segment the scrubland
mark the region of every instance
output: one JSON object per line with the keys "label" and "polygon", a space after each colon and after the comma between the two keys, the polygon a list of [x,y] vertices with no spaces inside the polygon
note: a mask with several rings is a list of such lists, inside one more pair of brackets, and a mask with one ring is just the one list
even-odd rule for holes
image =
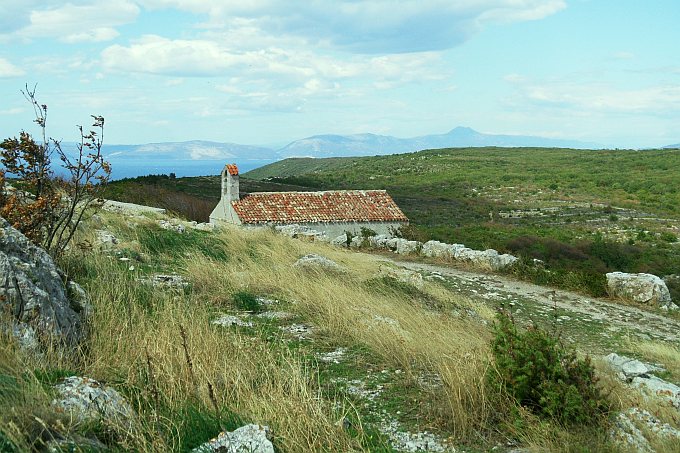
{"label": "scrubland", "polygon": [[[277,451],[397,451],[404,448],[398,439],[427,440],[426,445],[465,451],[509,450],[519,446],[534,451],[626,451],[609,440],[610,420],[605,416],[596,424],[568,425],[534,415],[487,379],[496,369],[491,350],[496,307],[468,297],[435,279],[425,278],[422,287],[400,281],[393,265],[377,256],[282,237],[269,230],[226,228],[214,233],[187,229],[184,233],[160,228],[155,217],[128,217],[104,212],[87,222],[60,264],[66,273],[85,287],[92,304],[87,340],[77,352],[66,355],[54,351],[28,358],[5,336],[0,345],[0,445],[11,452],[10,442],[20,450],[40,449],[41,442],[60,437],[96,438],[115,451],[188,451],[223,431],[251,422],[271,426]],[[129,424],[113,420],[84,424],[52,410],[53,384],[69,374],[91,377],[118,388],[132,404],[137,415]],[[612,377],[603,365],[598,365],[599,387],[612,411],[636,405],[650,410],[677,428],[678,416],[653,400],[645,400]],[[665,364],[671,379],[679,380],[677,348],[665,342],[621,344],[622,351],[634,349],[640,356]],[[341,268],[333,270],[294,267],[299,258],[311,252],[334,260]],[[152,286],[143,279],[158,273],[178,274],[188,285],[177,287]],[[109,231],[120,240],[113,248],[100,250],[94,231],[98,229]],[[226,313],[252,323],[244,326],[223,326],[212,323]],[[661,451],[678,451],[675,447],[660,444]]]}

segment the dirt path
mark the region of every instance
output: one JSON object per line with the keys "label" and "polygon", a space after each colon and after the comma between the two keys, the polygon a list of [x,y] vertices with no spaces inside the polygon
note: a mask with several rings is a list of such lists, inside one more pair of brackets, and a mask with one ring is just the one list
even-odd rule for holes
{"label": "dirt path", "polygon": [[573,340],[583,340],[582,336],[592,336],[595,344],[601,345],[605,349],[611,345],[602,341],[603,333],[607,333],[606,337],[636,337],[661,340],[677,343],[680,339],[680,321],[632,306],[624,305],[571,292],[557,289],[552,289],[498,275],[462,270],[454,267],[396,260],[385,258],[388,262],[412,270],[426,273],[441,279],[461,292],[476,299],[491,303],[512,302],[518,305],[517,312],[525,314],[527,319],[555,317],[570,335],[579,335]]}

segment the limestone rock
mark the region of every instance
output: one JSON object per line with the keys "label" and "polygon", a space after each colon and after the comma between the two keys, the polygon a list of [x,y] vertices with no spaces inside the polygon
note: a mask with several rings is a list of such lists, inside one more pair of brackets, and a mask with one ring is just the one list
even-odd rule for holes
{"label": "limestone rock", "polygon": [[421,254],[428,257],[433,257],[449,259],[453,258],[455,246],[437,241],[432,240],[425,243],[422,248]]}
{"label": "limestone rock", "polygon": [[143,283],[149,284],[155,287],[164,287],[178,289],[182,289],[188,286],[189,284],[182,276],[175,274],[156,274],[146,278],[141,278],[137,280]]}
{"label": "limestone rock", "polygon": [[606,273],[608,291],[611,296],[618,297],[623,299],[667,309],[677,309],[678,307],[673,303],[668,289],[664,281],[655,275],[642,273],[638,274],[634,274],[619,272]]}
{"label": "limestone rock", "polygon": [[100,420],[118,423],[129,421],[134,417],[134,412],[129,404],[116,390],[97,381],[86,377],[70,376],[55,387],[60,397],[52,401],[52,406],[59,411],[68,413],[80,421],[87,421]]}
{"label": "limestone rock", "polygon": [[422,275],[418,272],[407,269],[392,269],[387,272],[387,276],[395,279],[403,283],[413,286],[418,289],[422,289],[424,285],[424,280]]}
{"label": "limestone rock", "polygon": [[643,426],[644,430],[657,437],[657,438],[676,439],[680,440],[680,431],[665,423],[663,423],[647,411],[636,408],[632,408],[627,411],[617,415],[611,435],[615,442],[622,444],[628,448],[638,452],[653,452],[652,447],[639,426]]}
{"label": "limestone rock", "polygon": [[385,249],[389,248],[387,243],[392,237],[383,233],[382,235],[378,235],[369,237],[368,240],[370,246],[381,249]]}
{"label": "limestone rock", "polygon": [[665,401],[680,411],[680,387],[672,383],[666,381],[655,376],[646,377],[642,376],[632,378],[632,385],[638,388],[644,393],[650,394]]}
{"label": "limestone rock", "polygon": [[119,240],[111,233],[105,230],[95,230],[96,238],[96,245],[101,249],[106,250],[110,250],[115,245],[119,243]]}
{"label": "limestone rock", "polygon": [[406,239],[402,238],[394,238],[387,241],[386,242],[389,248],[393,250],[399,254],[413,254],[418,252],[422,246],[422,243],[417,241],[410,241]]}
{"label": "limestone rock", "polygon": [[252,327],[253,323],[249,321],[245,321],[240,318],[236,316],[230,315],[225,314],[216,319],[212,321],[212,324],[221,326],[226,327],[236,326],[241,327]]}
{"label": "limestone rock", "polygon": [[228,453],[274,453],[274,447],[270,440],[271,436],[271,430],[266,426],[252,424],[248,424],[237,429],[231,432],[221,432],[218,437],[192,450],[193,453],[209,453],[213,452]]}
{"label": "limestone rock", "polygon": [[160,227],[166,230],[175,231],[178,233],[183,234],[186,230],[185,226],[180,223],[175,223],[165,220],[159,220],[158,223]]}
{"label": "limestone rock", "polygon": [[633,378],[641,376],[645,377],[649,377],[651,372],[662,371],[662,369],[656,366],[644,363],[638,360],[634,359],[614,353],[611,353],[604,358],[610,367],[616,372],[619,379],[630,382]]}
{"label": "limestone rock", "polygon": [[456,248],[454,251],[454,259],[469,263],[476,267],[489,270],[496,271],[500,270],[513,264],[518,258],[508,254],[499,254],[496,250],[488,249],[483,251],[475,250],[464,247],[462,248]]}
{"label": "limestone rock", "polygon": [[22,234],[11,226],[5,219],[0,218],[0,309],[11,314],[11,326],[1,326],[0,330],[11,331],[20,338],[33,339],[36,347],[40,338],[51,339],[73,346],[81,339],[84,334],[82,317],[78,311],[84,311],[86,303],[82,298],[79,287],[71,287],[78,293],[70,300],[58,269],[47,252],[35,245]]}
{"label": "limestone rock", "polygon": [[348,246],[347,241],[347,236],[344,234],[338,236],[330,241],[332,245],[340,247],[346,247]]}
{"label": "limestone rock", "polygon": [[339,270],[343,269],[338,264],[331,260],[327,258],[320,255],[314,254],[309,254],[304,256],[297,260],[294,266],[300,268],[313,268],[320,269]]}

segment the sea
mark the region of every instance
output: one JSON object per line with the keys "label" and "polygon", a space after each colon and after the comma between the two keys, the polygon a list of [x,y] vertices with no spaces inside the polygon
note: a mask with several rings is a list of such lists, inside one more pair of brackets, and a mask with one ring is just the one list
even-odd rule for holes
{"label": "sea", "polygon": [[[157,159],[150,160],[138,159],[110,159],[111,169],[112,169],[111,180],[118,180],[128,178],[134,178],[139,176],[165,174],[174,173],[176,177],[185,177],[219,175],[225,164],[225,160],[168,160],[164,162]],[[275,160],[256,159],[258,160],[238,160],[239,172],[242,174],[259,167],[275,162]],[[56,174],[61,174],[59,165],[53,165]]]}

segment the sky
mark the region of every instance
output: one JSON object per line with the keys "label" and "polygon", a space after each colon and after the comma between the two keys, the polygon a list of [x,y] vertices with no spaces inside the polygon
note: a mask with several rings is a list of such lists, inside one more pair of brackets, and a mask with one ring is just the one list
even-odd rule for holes
{"label": "sky", "polygon": [[48,106],[48,134],[70,142],[77,137],[76,124],[86,124],[94,113],[106,118],[105,142],[113,145],[198,140],[277,146],[311,135],[373,133],[406,137],[446,132],[461,125],[486,133],[531,135],[596,142],[608,147],[637,148],[680,144],[680,0],[287,0],[0,0],[0,135],[13,136],[21,130],[35,131],[31,108],[19,90],[37,86],[37,99]]}

